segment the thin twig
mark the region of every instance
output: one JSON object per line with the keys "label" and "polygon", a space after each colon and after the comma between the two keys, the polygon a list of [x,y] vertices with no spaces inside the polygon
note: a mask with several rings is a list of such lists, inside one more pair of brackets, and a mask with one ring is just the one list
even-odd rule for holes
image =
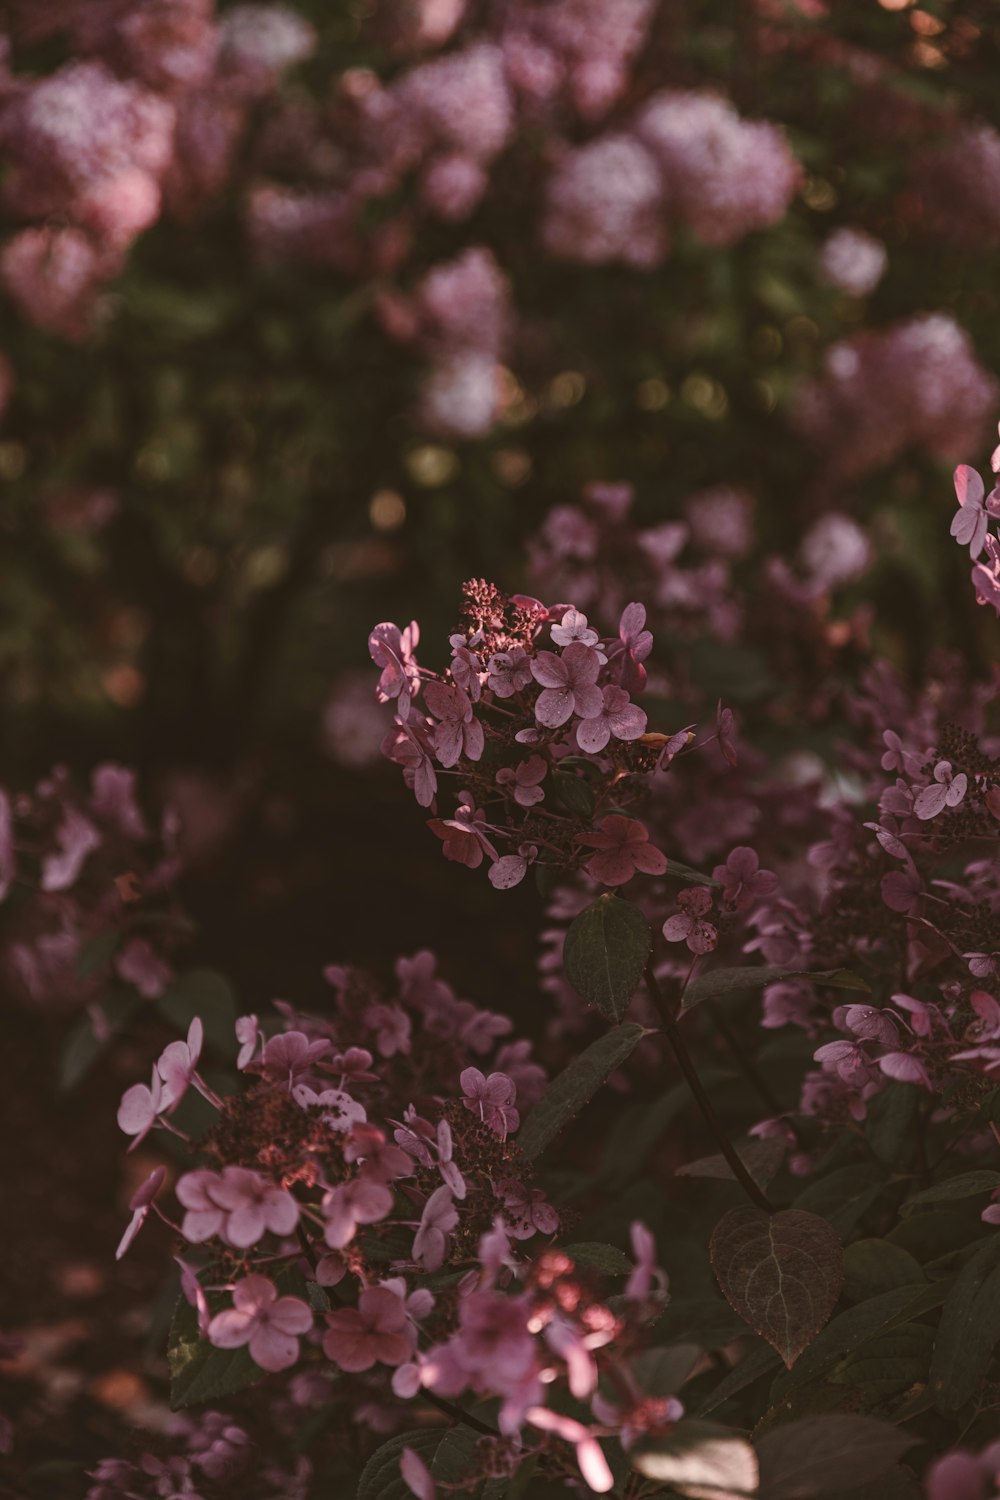
{"label": "thin twig", "polygon": [[422,1393],[423,1399],[443,1412],[449,1415],[458,1423],[465,1425],[482,1434],[492,1437],[500,1437],[499,1430],[469,1413],[458,1405],[425,1389]]}
{"label": "thin twig", "polygon": [[722,1153],[737,1179],[755,1205],[772,1215],[776,1210],[750,1174],[730,1140],[701,1081],[673,1014],[661,991],[650,962],[645,967],[645,978],[650,997],[662,1022],[664,1031],[694,1097]]}
{"label": "thin twig", "polygon": [[730,1051],[737,1066],[757,1092],[763,1102],[775,1116],[781,1116],[784,1112],[783,1107],[777,1099],[769,1085],[737,1038],[721,1008],[716,1002],[709,1000],[706,1004],[714,1026]]}

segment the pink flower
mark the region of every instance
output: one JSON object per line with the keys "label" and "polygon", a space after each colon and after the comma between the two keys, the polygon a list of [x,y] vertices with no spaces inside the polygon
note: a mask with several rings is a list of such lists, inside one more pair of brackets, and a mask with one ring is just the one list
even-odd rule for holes
{"label": "pink flower", "polygon": [[630,693],[640,693],[645,686],[647,674],[643,663],[652,650],[653,636],[645,627],[646,611],[642,603],[632,602],[623,611],[619,625],[619,639],[610,646],[608,656],[613,665],[616,680]]}
{"label": "pink flower", "polygon": [[576,835],[576,841],[599,851],[586,862],[585,869],[594,879],[605,885],[614,886],[625,884],[637,871],[653,875],[663,874],[667,867],[666,857],[649,842],[649,832],[641,822],[616,814],[608,814],[600,820],[597,829],[589,833]]}
{"label": "pink flower", "polygon": [[920,907],[923,891],[922,882],[915,868],[909,868],[890,872],[880,878],[880,888],[883,901],[890,910],[902,913],[913,913]]}
{"label": "pink flower", "polygon": [[519,1240],[531,1238],[536,1233],[553,1234],[559,1229],[559,1217],[556,1211],[545,1199],[544,1193],[539,1189],[526,1189],[523,1184],[513,1179],[506,1179],[494,1184],[494,1191],[505,1210],[505,1226],[511,1237]]}
{"label": "pink flower", "polygon": [[385,1184],[366,1176],[360,1176],[335,1187],[324,1196],[322,1207],[326,1221],[324,1235],[327,1245],[334,1249],[341,1249],[353,1239],[359,1225],[381,1221],[391,1212],[393,1205],[393,1193]]}
{"label": "pink flower", "polygon": [[537,858],[538,850],[537,846],[528,843],[524,843],[519,846],[518,854],[503,856],[492,864],[487,876],[494,888],[504,890],[513,888],[523,880],[529,866]]}
{"label": "pink flower", "polygon": [[601,657],[593,649],[578,642],[572,642],[560,656],[543,650],[531,662],[532,675],[543,688],[535,704],[535,716],[538,723],[549,728],[558,728],[567,722],[575,712],[584,718],[599,714],[604,706],[602,693],[595,685],[602,666]]}
{"label": "pink flower", "polygon": [[230,1349],[249,1345],[250,1355],[260,1367],[271,1372],[277,1372],[294,1365],[299,1353],[298,1338],[312,1327],[313,1315],[306,1303],[295,1297],[279,1297],[274,1283],[264,1276],[251,1275],[236,1284],[233,1294],[234,1308],[216,1315],[209,1324],[208,1337],[215,1347]]}
{"label": "pink flower", "polygon": [[[855,1035],[863,1039],[874,1041],[884,1046],[893,1047],[897,1045],[899,1040],[899,1032],[896,1024],[889,1014],[870,1006],[858,1004],[844,1007],[843,1024]],[[835,1024],[841,1024],[835,1015]]]}
{"label": "pink flower", "polygon": [[892,730],[885,730],[882,737],[887,748],[881,759],[881,767],[886,770],[895,770],[908,775],[914,775],[919,767],[919,758],[905,749],[899,736]]}
{"label": "pink flower", "polygon": [[647,715],[629,700],[628,692],[622,687],[608,685],[603,688],[603,705],[600,711],[579,722],[576,727],[576,737],[580,748],[589,754],[597,754],[604,750],[612,736],[623,741],[636,740],[646,731]]}
{"label": "pink flower", "polygon": [[918,1084],[930,1089],[931,1083],[924,1066],[917,1058],[904,1052],[893,1051],[878,1058],[878,1066],[887,1076],[897,1081]]}
{"label": "pink flower", "polygon": [[516,1086],[506,1074],[495,1072],[486,1077],[475,1066],[463,1070],[460,1076],[464,1107],[476,1115],[498,1134],[505,1137],[509,1133],[517,1130],[519,1123],[519,1112],[513,1107],[516,1096]]}
{"label": "pink flower", "polygon": [[456,1360],[470,1378],[486,1380],[492,1390],[504,1391],[533,1371],[537,1358],[534,1340],[527,1326],[530,1315],[530,1300],[526,1297],[511,1297],[495,1291],[484,1290],[469,1293],[459,1303],[459,1332],[451,1342]]}
{"label": "pink flower", "polygon": [[990,516],[1000,516],[1000,493],[995,489],[984,501],[984,484],[978,473],[967,465],[961,464],[954,470],[954,484],[959,507],[951,523],[950,533],[960,545],[969,545],[970,557],[975,560],[983,548],[987,535]]}
{"label": "pink flower", "polygon": [[299,1084],[292,1089],[292,1096],[302,1108],[315,1108],[323,1111],[320,1117],[332,1131],[347,1131],[357,1124],[365,1122],[367,1117],[364,1107],[350,1095],[340,1089],[328,1089],[317,1092],[305,1084]]}
{"label": "pink flower", "polygon": [[481,723],[475,718],[470,697],[459,687],[430,681],[425,688],[425,698],[429,711],[440,721],[433,731],[435,751],[439,763],[446,768],[454,766],[464,754],[469,760],[476,761],[481,758],[484,748],[484,732]]}
{"label": "pink flower", "polygon": [[733,711],[728,708],[724,708],[720,699],[717,706],[717,735],[719,746],[724,758],[731,767],[735,768],[737,764],[737,757],[733,741],[735,722]]}
{"label": "pink flower", "polygon": [[382,670],[375,693],[380,703],[398,699],[398,715],[403,722],[409,718],[413,698],[419,689],[419,672],[414,653],[419,642],[419,625],[414,621],[402,632],[394,624],[386,622],[376,625],[369,636],[369,649],[372,660]]}
{"label": "pink flower", "polygon": [[478,702],[482,691],[482,671],[479,658],[471,647],[482,643],[481,631],[469,641],[458,633],[449,638],[453,653],[450,671],[453,681],[461,689],[465,691],[473,703]]}
{"label": "pink flower", "polygon": [[533,755],[520,762],[516,768],[503,767],[496,773],[496,781],[499,786],[512,786],[514,799],[521,807],[529,807],[543,800],[544,794],[540,784],[547,773],[548,765],[541,755]]}
{"label": "pink flower", "polygon": [[375,1044],[381,1058],[391,1058],[398,1053],[409,1054],[411,1047],[411,1022],[405,1011],[399,1005],[375,1004],[366,1013],[366,1023],[376,1031]]}
{"label": "pink flower", "polygon": [[963,772],[953,776],[951,764],[946,760],[940,760],[934,768],[934,782],[917,793],[914,805],[915,816],[922,821],[928,821],[939,815],[945,807],[956,807],[962,802],[967,789],[967,777]]}
{"label": "pink flower", "polygon": [[437,791],[437,777],[430,753],[432,748],[430,730],[421,722],[405,723],[397,720],[396,726],[386,734],[381,743],[381,753],[394,763],[402,766],[404,783],[413,791],[419,806],[430,807]]}
{"label": "pink flower", "polygon": [[442,852],[447,859],[463,864],[471,869],[477,868],[483,861],[484,853],[492,859],[498,859],[498,852],[485,833],[485,814],[476,808],[469,792],[463,792],[453,819],[428,819],[428,826],[443,843]]}
{"label": "pink flower", "polygon": [[661,1294],[665,1294],[667,1287],[667,1275],[656,1265],[656,1246],[654,1236],[645,1224],[636,1219],[629,1227],[635,1265],[629,1276],[623,1295],[630,1301],[646,1302],[655,1288]]}
{"label": "pink flower", "polygon": [[323,1337],[323,1350],[326,1356],[342,1370],[353,1374],[367,1370],[377,1363],[397,1367],[411,1358],[416,1344],[416,1332],[409,1319],[404,1300],[385,1287],[370,1287],[361,1292],[357,1308],[342,1308],[326,1315],[327,1330]]}
{"label": "pink flower", "polygon": [[550,632],[552,640],[560,647],[567,647],[575,642],[592,647],[597,646],[599,639],[598,633],[588,626],[587,616],[572,608],[563,614],[559,623],[552,626]]}
{"label": "pink flower", "polygon": [[117,1248],[115,1258],[120,1260],[133,1242],[148,1214],[152,1203],[161,1188],[166,1175],[166,1168],[160,1165],[149,1176],[128,1202],[132,1217]]}
{"label": "pink flower", "polygon": [[523,647],[515,647],[507,652],[495,653],[488,662],[488,686],[496,696],[502,699],[510,698],[527,686],[532,680],[531,661]]}
{"label": "pink flower", "polygon": [[777,888],[777,877],[773,872],[759,869],[759,856],[751,847],[739,846],[731,851],[724,864],[715,866],[712,877],[723,885],[723,898],[738,911],[746,910],[764,897],[773,894]]}
{"label": "pink flower", "polygon": [[577,1460],[582,1476],[592,1491],[605,1494],[614,1488],[614,1479],[602,1449],[590,1429],[574,1419],[559,1414],[547,1408],[535,1406],[528,1409],[526,1419],[533,1426],[541,1430],[551,1432],[574,1445]]}
{"label": "pink flower", "polygon": [[137,1084],[128,1089],[122,1098],[117,1115],[117,1122],[121,1131],[134,1137],[130,1150],[134,1149],[145,1137],[153,1127],[160,1113],[168,1109],[174,1097],[164,1085],[155,1067],[152,1072],[150,1085]]}
{"label": "pink flower", "polygon": [[445,1183],[432,1193],[425,1204],[414,1240],[412,1250],[413,1260],[426,1271],[432,1272],[440,1269],[444,1262],[448,1235],[457,1225],[459,1216],[454,1206],[451,1189]]}
{"label": "pink flower", "polygon": [[233,1248],[245,1249],[253,1245],[268,1231],[283,1237],[293,1233],[299,1219],[299,1206],[292,1194],[270,1182],[255,1171],[237,1166],[225,1166],[217,1183],[208,1187],[208,1196],[227,1214],[221,1237]]}
{"label": "pink flower", "polygon": [[860,1087],[872,1081],[875,1075],[872,1062],[859,1045],[845,1040],[840,1040],[826,1044],[817,1049],[813,1055],[815,1060],[821,1062],[824,1071],[833,1072],[845,1083],[852,1087]]}
{"label": "pink flower", "polygon": [[702,919],[712,906],[711,892],[706,888],[700,886],[680,892],[677,898],[678,905],[682,908],[681,913],[671,917],[663,924],[663,935],[670,942],[686,941],[687,947],[692,953],[700,955],[713,951],[718,941],[718,932],[713,924]]}
{"label": "pink flower", "polygon": [[258,1040],[264,1041],[259,1031],[258,1022],[256,1015],[248,1015],[238,1018],[235,1024],[235,1034],[240,1047],[236,1063],[238,1071],[243,1071],[253,1059]]}
{"label": "pink flower", "polygon": [[219,1175],[207,1169],[199,1169],[182,1175],[176,1186],[176,1194],[179,1201],[187,1211],[181,1226],[182,1235],[191,1243],[201,1243],[217,1235],[221,1235],[225,1220],[225,1213],[209,1191],[219,1184]]}
{"label": "pink flower", "polygon": [[62,891],[71,887],[76,881],[89,854],[100,846],[100,836],[94,825],[75,809],[69,808],[56,832],[56,840],[59,847],[59,853],[49,855],[42,861],[41,889],[48,892]]}
{"label": "pink flower", "polygon": [[313,1071],[315,1062],[331,1049],[331,1042],[326,1039],[312,1040],[301,1031],[292,1030],[273,1037],[265,1043],[260,1066],[264,1075],[287,1086],[290,1092],[295,1082],[304,1081]]}
{"label": "pink flower", "polygon": [[985,545],[989,560],[988,564],[976,563],[972,570],[971,579],[979,603],[983,605],[991,605],[1000,616],[1000,543],[989,533],[985,538]]}
{"label": "pink flower", "polygon": [[196,1077],[196,1072],[203,1042],[203,1026],[200,1018],[196,1017],[190,1023],[186,1041],[175,1041],[165,1047],[156,1065],[166,1089],[171,1095],[171,1109],[176,1106]]}
{"label": "pink flower", "polygon": [[417,1453],[412,1448],[404,1447],[400,1459],[400,1473],[404,1481],[417,1500],[436,1500],[437,1490],[431,1473]]}
{"label": "pink flower", "polygon": [[171,968],[144,937],[132,936],[115,957],[114,966],[117,975],[135,988],[146,999],[156,999],[162,994],[174,976]]}

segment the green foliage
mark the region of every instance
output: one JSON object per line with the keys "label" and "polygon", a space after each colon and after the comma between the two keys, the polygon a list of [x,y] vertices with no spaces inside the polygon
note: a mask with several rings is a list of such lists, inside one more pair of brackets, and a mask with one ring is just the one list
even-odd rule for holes
{"label": "green foliage", "polygon": [[545,1148],[576,1116],[608,1076],[628,1058],[644,1034],[644,1028],[633,1023],[626,1023],[613,1028],[583,1051],[551,1083],[543,1096],[530,1112],[518,1135],[518,1142],[522,1155],[529,1161],[535,1159]]}
{"label": "green foliage", "polygon": [[650,926],[635,905],[609,893],[604,893],[573,920],[567,932],[564,953],[564,967],[567,980],[588,1003],[596,1008],[610,1021],[619,1022],[641,981],[651,946]]}

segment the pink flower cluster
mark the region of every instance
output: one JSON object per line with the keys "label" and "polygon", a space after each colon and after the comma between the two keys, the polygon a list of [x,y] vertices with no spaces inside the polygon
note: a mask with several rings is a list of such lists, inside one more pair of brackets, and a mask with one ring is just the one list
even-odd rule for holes
{"label": "pink flower cluster", "polygon": [[372,659],[381,670],[376,696],[397,706],[395,726],[383,743],[383,754],[400,766],[420,805],[437,812],[438,780],[447,773],[460,778],[462,789],[451,817],[431,817],[428,826],[442,842],[445,857],[475,869],[488,859],[492,884],[504,890],[522,881],[531,864],[565,871],[583,866],[593,879],[610,887],[624,884],[637,872],[662,875],[667,862],[640,821],[613,810],[639,794],[654,769],[686,745],[689,736],[647,736],[647,716],[631,699],[646,683],[645,661],[653,645],[642,604],[631,603],[622,611],[616,636],[601,637],[581,611],[567,604],[548,607],[527,596],[504,597],[493,585],[475,581],[466,585],[464,627],[451,636],[452,664],[440,678],[420,667],[416,661],[417,626],[377,625],[368,640]]}
{"label": "pink flower cluster", "polygon": [[152,830],[137,801],[135,772],[105,763],[94,770],[88,794],[80,795],[65,769],[59,766],[28,795],[0,792],[0,960],[8,994],[30,1004],[65,1010],[95,1001],[94,1024],[99,1031],[102,1021],[98,998],[112,976],[133,987],[147,1000],[160,996],[174,975],[169,956],[186,924],[172,891],[181,869],[175,849],[175,820],[168,810],[159,836]]}
{"label": "pink flower cluster", "polygon": [[[961,464],[955,471],[954,481],[959,507],[952,521],[951,534],[961,546],[968,545],[973,564],[971,579],[978,603],[992,606],[1000,616],[1000,539],[990,531],[990,521],[1000,519],[1000,482],[987,495],[980,475],[967,465]],[[994,451],[991,462],[994,474],[1000,473],[1000,445]],[[978,560],[985,549],[986,561]]]}

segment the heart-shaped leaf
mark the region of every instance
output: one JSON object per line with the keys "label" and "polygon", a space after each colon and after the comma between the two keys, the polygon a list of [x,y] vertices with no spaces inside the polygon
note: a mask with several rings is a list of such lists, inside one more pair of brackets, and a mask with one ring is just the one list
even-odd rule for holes
{"label": "heart-shaped leaf", "polygon": [[842,968],[824,971],[809,971],[773,966],[729,967],[711,970],[687,986],[682,999],[681,1011],[687,1011],[706,1000],[744,991],[758,990],[780,981],[797,978],[806,979],[823,986],[868,993],[870,988],[865,981],[848,970]]}
{"label": "heart-shaped leaf", "polygon": [[529,1160],[534,1159],[565,1126],[575,1117],[609,1074],[627,1059],[645,1032],[643,1027],[633,1023],[627,1023],[611,1029],[582,1052],[551,1083],[543,1096],[532,1109],[517,1138],[522,1155]]}
{"label": "heart-shaped leaf", "polygon": [[564,969],[567,980],[580,995],[612,1022],[620,1021],[631,998],[640,984],[651,947],[650,927],[637,906],[606,892],[577,916],[567,931],[564,952]]}
{"label": "heart-shaped leaf", "polygon": [[727,1213],[713,1231],[710,1248],[712,1264],[721,1289],[734,1310],[780,1354],[788,1369],[826,1323],[836,1304],[843,1279],[843,1249],[833,1228],[822,1218],[802,1210],[786,1210],[770,1215],[750,1207],[740,1207]]}

